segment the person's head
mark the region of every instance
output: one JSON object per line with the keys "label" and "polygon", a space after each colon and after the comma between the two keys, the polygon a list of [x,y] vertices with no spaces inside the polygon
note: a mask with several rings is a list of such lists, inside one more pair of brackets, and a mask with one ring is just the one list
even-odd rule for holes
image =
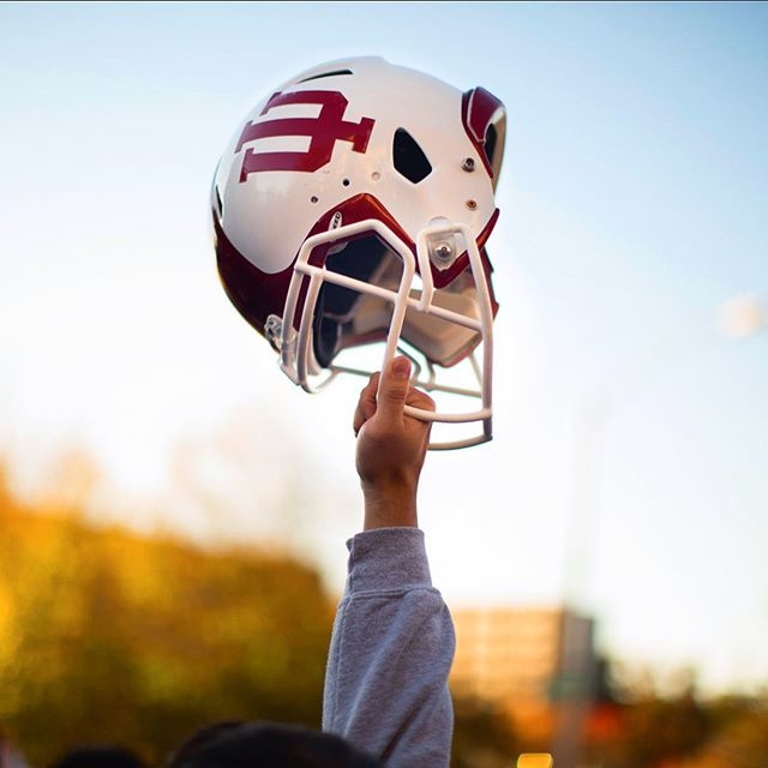
{"label": "person's head", "polygon": [[127,748],[116,745],[90,745],[79,747],[68,752],[53,764],[51,768],[145,768],[143,761],[133,752]]}
{"label": "person's head", "polygon": [[357,750],[339,736],[319,732],[299,726],[261,722],[224,721],[203,727],[184,742],[170,760],[166,768],[384,768],[380,761]]}

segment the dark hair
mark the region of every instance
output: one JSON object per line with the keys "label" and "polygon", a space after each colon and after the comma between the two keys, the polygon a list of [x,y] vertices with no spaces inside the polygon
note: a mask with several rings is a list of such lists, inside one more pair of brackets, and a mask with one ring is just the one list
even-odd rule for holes
{"label": "dark hair", "polygon": [[95,745],[79,747],[67,753],[51,766],[54,768],[145,768],[142,760],[130,750],[124,747],[108,745]]}
{"label": "dark hair", "polygon": [[360,752],[339,736],[320,732],[299,726],[264,722],[223,721],[203,727],[186,740],[170,759],[167,768],[383,768],[383,763],[373,757]]}

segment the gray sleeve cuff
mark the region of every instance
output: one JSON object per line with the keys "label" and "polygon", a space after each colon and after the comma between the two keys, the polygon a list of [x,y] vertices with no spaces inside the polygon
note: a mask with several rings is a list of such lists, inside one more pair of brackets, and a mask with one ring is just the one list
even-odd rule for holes
{"label": "gray sleeve cuff", "polygon": [[432,583],[426,552],[424,534],[421,529],[413,527],[394,527],[376,529],[359,533],[347,542],[349,552],[347,595],[370,592],[397,591],[419,587],[431,587]]}

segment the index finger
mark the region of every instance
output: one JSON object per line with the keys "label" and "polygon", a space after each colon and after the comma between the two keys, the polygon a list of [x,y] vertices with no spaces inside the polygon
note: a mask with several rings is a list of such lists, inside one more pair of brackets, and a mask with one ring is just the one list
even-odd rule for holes
{"label": "index finger", "polygon": [[356,436],[363,424],[375,414],[377,405],[376,400],[379,378],[380,374],[377,372],[372,375],[360,394],[353,418],[353,428]]}
{"label": "index finger", "polygon": [[423,410],[433,412],[436,410],[436,405],[433,399],[421,389],[411,386],[408,392],[405,403],[406,405]]}

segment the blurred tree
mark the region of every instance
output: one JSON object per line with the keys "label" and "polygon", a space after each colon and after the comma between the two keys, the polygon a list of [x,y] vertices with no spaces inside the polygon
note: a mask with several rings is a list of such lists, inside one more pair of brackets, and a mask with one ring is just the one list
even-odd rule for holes
{"label": "blurred tree", "polygon": [[673,700],[655,698],[638,702],[626,712],[624,721],[626,730],[624,738],[628,754],[634,766],[656,766],[664,759],[680,757],[694,752],[706,738],[709,733],[707,715],[701,706],[689,692]]}
{"label": "blurred tree", "polygon": [[657,768],[663,761],[691,754],[702,744],[709,734],[709,721],[704,709],[695,696],[695,677],[690,670],[675,673],[666,684],[670,692],[665,696],[659,696],[657,682],[650,670],[642,669],[616,669],[612,677],[614,705],[607,709],[612,727],[607,730],[607,737],[590,745],[590,756],[608,768]]}
{"label": "blurred tree", "polygon": [[664,768],[762,768],[768,764],[768,699],[751,699],[728,697],[713,702],[708,708],[714,731],[713,735],[693,757],[677,762],[669,762]]}
{"label": "blurred tree", "polygon": [[287,557],[233,548],[212,554],[171,539],[147,539],[116,528],[107,530],[90,527],[70,515],[34,514],[0,492],[0,691],[0,722],[5,722],[33,764],[44,765],[63,749],[83,741],[116,740],[137,746],[148,760],[157,761],[196,726],[222,717],[269,718],[312,725],[319,725],[323,675],[333,607],[316,572]]}
{"label": "blurred tree", "polygon": [[454,697],[455,721],[451,768],[508,768],[514,758],[520,751],[520,744],[509,717],[482,700],[469,697]]}

